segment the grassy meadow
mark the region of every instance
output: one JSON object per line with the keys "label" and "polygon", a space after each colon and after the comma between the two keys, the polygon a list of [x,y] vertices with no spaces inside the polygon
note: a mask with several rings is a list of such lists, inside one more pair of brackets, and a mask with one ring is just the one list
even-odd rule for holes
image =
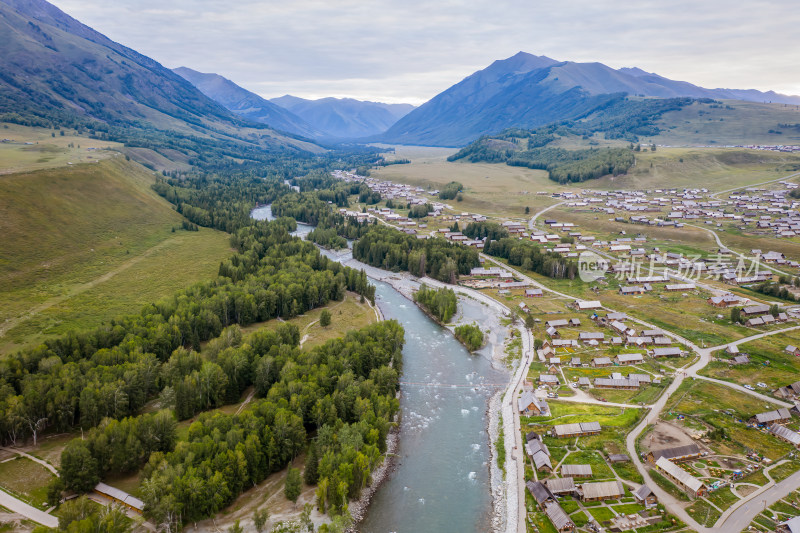
{"label": "grassy meadow", "polygon": [[0,354],[40,340],[44,335],[61,333],[72,327],[92,326],[120,314],[138,312],[143,304],[173,293],[175,289],[215,275],[220,261],[231,252],[224,233],[206,229],[198,232],[171,231],[180,225],[182,218],[167,202],[152,191],[153,173],[119,156],[96,163],[10,174],[0,176],[0,231],[3,236],[4,248],[0,260],[0,296],[4,304],[0,309]]}
{"label": "grassy meadow", "polygon": [[92,139],[75,135],[74,131],[64,130],[64,136],[58,131],[47,128],[32,127],[3,123],[0,127],[0,140],[8,140],[0,143],[0,175],[62,167],[72,164],[91,163],[111,157],[119,155],[104,148],[118,148],[122,146],[117,143]]}

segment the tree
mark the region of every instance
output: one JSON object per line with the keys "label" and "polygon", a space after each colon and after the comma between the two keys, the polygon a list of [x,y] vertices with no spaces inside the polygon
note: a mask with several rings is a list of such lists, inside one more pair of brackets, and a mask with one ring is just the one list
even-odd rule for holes
{"label": "tree", "polygon": [[322,327],[326,327],[330,325],[331,323],[331,314],[329,310],[328,309],[324,309],[321,314],[320,319],[320,324]]}
{"label": "tree", "polygon": [[258,533],[263,533],[265,530],[267,522],[269,518],[269,511],[265,508],[263,509],[256,509],[253,516],[254,527]]}
{"label": "tree", "polygon": [[319,459],[316,446],[313,442],[310,446],[309,452],[306,460],[304,472],[304,480],[307,485],[316,485],[318,481],[318,467]]}
{"label": "tree", "polygon": [[73,490],[80,493],[87,492],[96,486],[99,480],[98,465],[85,442],[81,440],[77,439],[70,441],[62,453],[61,458],[60,476],[64,481],[65,488]]}
{"label": "tree", "polygon": [[52,506],[56,506],[60,504],[62,496],[64,489],[64,483],[62,477],[54,477],[47,486],[47,499],[48,505]]}
{"label": "tree", "polygon": [[739,323],[741,320],[741,308],[735,307],[734,306],[731,310],[731,322],[735,324],[735,323]]}
{"label": "tree", "polygon": [[303,510],[299,518],[299,522],[301,526],[306,532],[310,533],[314,533],[314,524],[310,517],[313,509],[313,505],[306,503],[303,508]]}
{"label": "tree", "polygon": [[530,207],[526,206],[525,209],[525,214],[529,214],[530,212]]}
{"label": "tree", "polygon": [[244,531],[240,524],[240,520],[236,520],[236,521],[232,526],[227,529],[228,533],[244,533]]}
{"label": "tree", "polygon": [[284,491],[286,498],[290,500],[294,503],[296,503],[302,490],[302,478],[299,469],[289,467],[286,478],[285,483]]}

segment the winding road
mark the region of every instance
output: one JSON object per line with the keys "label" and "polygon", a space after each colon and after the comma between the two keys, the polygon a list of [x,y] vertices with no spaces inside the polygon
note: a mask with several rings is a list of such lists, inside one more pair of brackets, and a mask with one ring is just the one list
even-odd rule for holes
{"label": "winding road", "polygon": [[[704,527],[696,522],[686,511],[680,502],[653,482],[648,471],[637,454],[635,444],[638,437],[648,425],[656,421],[673,393],[678,389],[686,377],[712,382],[782,407],[792,407],[788,403],[745,388],[738,384],[699,375],[698,372],[709,364],[713,352],[762,338],[798,329],[800,325],[757,334],[725,344],[708,348],[701,348],[684,337],[636,318],[628,316],[630,320],[650,328],[660,330],[699,355],[698,361],[686,369],[678,369],[675,374],[675,378],[655,404],[648,406],[650,410],[640,423],[626,437],[626,448],[637,469],[642,475],[646,483],[670,512],[679,518],[692,529],[701,533],[719,533],[744,529],[763,508],[762,500],[770,505],[788,494],[800,485],[800,471],[788,478],[765,489],[757,492],[728,509],[718,520],[713,528]],[[520,279],[547,292],[574,301],[575,297],[552,289],[523,274],[512,267],[486,254],[481,254],[483,259],[510,271]],[[541,210],[532,217],[528,225],[532,228],[538,216],[566,202],[562,202]],[[558,400],[585,403],[611,404],[594,400],[583,401],[580,397],[565,397]],[[719,245],[723,247],[716,234],[712,231]],[[509,391],[515,398],[517,389]],[[614,310],[604,306],[605,311],[614,312]],[[755,496],[762,505],[756,505]],[[519,419],[515,412],[515,419],[518,423]]]}

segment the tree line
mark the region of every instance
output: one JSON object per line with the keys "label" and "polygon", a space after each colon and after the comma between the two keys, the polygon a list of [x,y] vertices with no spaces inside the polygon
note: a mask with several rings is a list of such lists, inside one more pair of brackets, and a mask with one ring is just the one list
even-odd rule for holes
{"label": "tree line", "polygon": [[485,221],[483,222],[471,222],[462,230],[463,234],[475,240],[487,239],[487,241],[499,240],[510,236],[508,230],[498,223]]}
{"label": "tree line", "polygon": [[447,184],[440,190],[438,195],[440,199],[445,200],[456,199],[463,190],[463,186],[460,182],[452,181]]}
{"label": "tree line", "polygon": [[477,250],[438,238],[422,239],[385,226],[372,225],[367,231],[353,246],[353,258],[373,266],[393,271],[407,271],[416,276],[428,276],[444,282],[454,284],[459,275],[469,274],[470,270],[479,264]]}
{"label": "tree line", "polygon": [[522,166],[534,169],[548,170],[550,179],[562,184],[580,182],[605,176],[625,174],[634,163],[634,156],[630,149],[622,148],[607,148],[575,150],[568,150],[560,148],[537,148],[516,153],[506,163],[512,166]]}
{"label": "tree line", "polygon": [[554,252],[549,252],[529,241],[525,241],[512,238],[504,238],[499,240],[487,243],[484,248],[484,252],[490,255],[508,260],[509,264],[513,266],[519,266],[523,269],[556,279],[575,279],[578,272],[578,266],[575,261],[564,257]]}

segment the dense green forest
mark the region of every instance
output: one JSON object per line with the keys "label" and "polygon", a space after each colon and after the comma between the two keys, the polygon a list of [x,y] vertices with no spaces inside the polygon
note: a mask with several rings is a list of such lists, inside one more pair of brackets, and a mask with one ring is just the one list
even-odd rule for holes
{"label": "dense green forest", "polygon": [[444,287],[437,290],[422,284],[420,288],[414,295],[414,300],[432,315],[441,323],[448,323],[457,310],[457,300],[454,290]]}
{"label": "dense green forest", "polygon": [[455,283],[459,275],[465,275],[479,263],[477,250],[439,238],[422,239],[385,226],[373,226],[353,245],[353,257],[369,265],[393,271],[408,271],[412,274],[420,277],[426,275],[451,284]]}
{"label": "dense green forest", "polygon": [[578,272],[578,266],[575,261],[565,258],[559,254],[546,251],[530,241],[523,241],[512,238],[504,238],[497,241],[492,241],[485,246],[484,252],[489,255],[507,259],[510,265],[519,266],[526,270],[557,279],[575,279]]}
{"label": "dense green forest", "polygon": [[606,139],[617,139],[637,143],[640,136],[655,136],[661,132],[657,123],[664,113],[678,110],[697,101],[708,103],[714,101],[706,99],[677,98],[665,99],[636,99],[620,94],[609,100],[602,108],[594,110],[592,114],[577,120],[548,125],[534,130],[512,128],[495,135],[481,137],[448,158],[449,162],[465,159],[471,162],[486,162],[503,163],[548,171],[551,180],[561,183],[574,183],[609,175],[625,174],[634,163],[634,154],[624,148],[593,148],[578,150],[569,150],[548,146],[560,137],[580,138],[593,144],[598,144],[591,137],[601,132]]}
{"label": "dense green forest", "polygon": [[107,474],[123,474],[143,468],[142,497],[146,505],[146,516],[159,523],[172,521],[177,525],[213,515],[231,503],[242,491],[284,467],[307,447],[313,431],[315,453],[309,455],[308,471],[316,474],[309,482],[317,485],[318,507],[324,512],[345,513],[348,500],[357,498],[363,488],[369,484],[371,471],[381,462],[387,436],[399,406],[396,395],[402,362],[403,330],[396,321],[385,321],[345,335],[306,352],[299,349],[297,336],[292,340],[271,331],[273,344],[261,338],[242,346],[258,358],[249,371],[250,381],[258,380],[257,391],[265,399],[254,401],[240,414],[229,415],[218,412],[204,412],[191,424],[186,440],[176,438],[175,421],[169,410],[118,421],[107,419],[83,439],[74,439],[63,452],[59,479],[54,482],[58,490],[86,491]]}
{"label": "dense green forest", "polygon": [[614,175],[625,174],[634,162],[634,156],[631,150],[626,148],[593,148],[578,150],[568,150],[561,148],[544,147],[541,143],[552,136],[546,135],[542,138],[537,138],[529,149],[521,150],[515,143],[486,138],[479,140],[450,157],[450,161],[465,158],[472,162],[504,162],[511,166],[522,166],[535,169],[547,170],[551,180],[563,183],[579,182],[598,178],[609,174]]}
{"label": "dense green forest", "polygon": [[531,130],[516,128],[509,128],[497,134],[479,138],[449,157],[449,162],[465,159],[471,162],[507,162],[516,157],[519,152],[545,147],[559,138],[576,138],[590,141],[594,135],[602,134],[605,139],[618,139],[638,144],[640,136],[652,137],[662,132],[657,123],[665,113],[676,111],[697,101],[703,103],[714,103],[709,99],[694,99],[685,97],[664,99],[638,99],[619,94],[613,96],[599,108],[594,108],[589,115],[570,120],[544,126]]}
{"label": "dense green forest", "polygon": [[598,178],[607,175],[616,175],[625,174],[634,162],[634,156],[631,150],[624,148],[595,148],[579,150],[568,150],[560,148],[538,148],[529,150],[518,152],[508,159],[507,164],[513,166],[523,166],[535,169],[547,170],[551,180],[564,184]]}

